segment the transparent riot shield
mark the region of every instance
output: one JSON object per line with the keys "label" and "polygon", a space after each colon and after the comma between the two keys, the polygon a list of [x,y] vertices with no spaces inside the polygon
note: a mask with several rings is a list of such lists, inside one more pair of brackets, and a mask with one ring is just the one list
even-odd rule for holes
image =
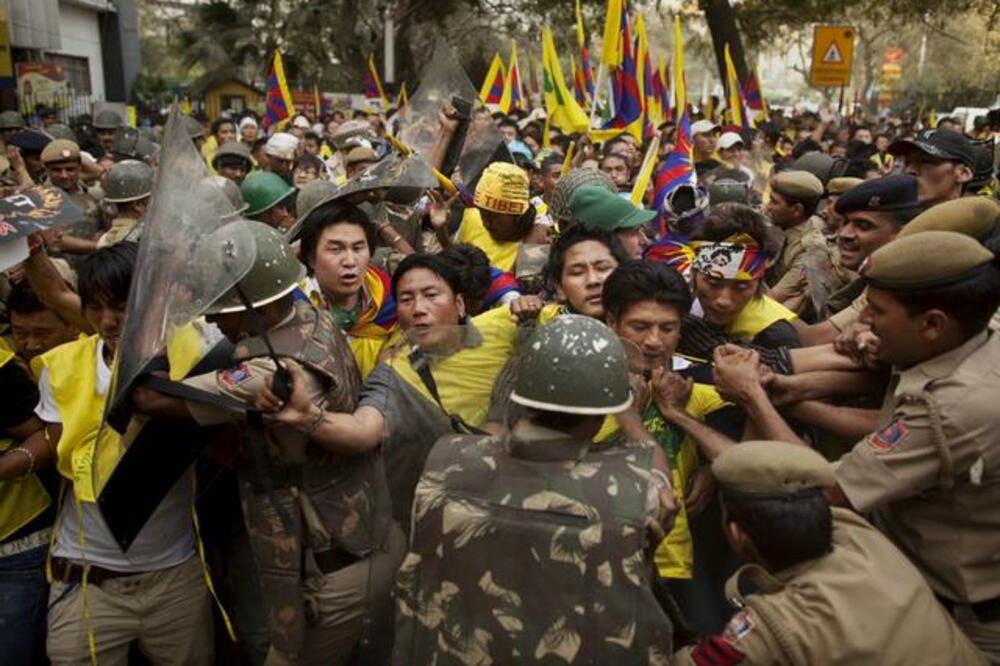
{"label": "transparent riot shield", "polygon": [[[168,121],[150,203],[144,222],[144,228],[132,281],[124,326],[116,357],[106,415],[110,424],[123,433],[130,415],[125,400],[136,378],[148,369],[152,361],[190,334],[190,327],[214,301],[236,283],[252,266],[254,255],[252,238],[233,235],[229,238],[224,262],[219,257],[207,262],[203,250],[213,233],[233,219],[235,211],[218,183],[206,177],[205,164],[179,120],[179,112],[174,108]],[[193,365],[201,355],[196,350],[184,350],[185,364]],[[182,370],[172,366],[172,375]],[[193,335],[189,344],[198,345]]]}
{"label": "transparent riot shield", "polygon": [[815,313],[823,313],[826,303],[830,296],[838,287],[838,280],[827,247],[817,244],[807,246],[804,251],[802,265],[806,286],[806,293]]}
{"label": "transparent riot shield", "polygon": [[515,322],[476,318],[464,326],[416,326],[396,337],[383,353],[384,365],[372,373],[384,373],[386,388],[384,454],[394,517],[408,531],[413,493],[428,455],[438,441],[447,436],[482,433],[487,429],[498,431],[499,423],[489,423],[492,416],[491,401],[496,384],[518,345],[519,331]]}
{"label": "transparent riot shield", "polygon": [[441,113],[445,106],[455,107],[462,106],[467,115],[464,142],[458,149],[454,177],[467,185],[472,184],[488,163],[497,159],[512,161],[499,130],[494,124],[488,111],[479,99],[477,91],[445,40],[439,39],[436,45],[434,55],[422,74],[420,86],[399,116],[400,138],[404,144],[427,159],[442,138]]}

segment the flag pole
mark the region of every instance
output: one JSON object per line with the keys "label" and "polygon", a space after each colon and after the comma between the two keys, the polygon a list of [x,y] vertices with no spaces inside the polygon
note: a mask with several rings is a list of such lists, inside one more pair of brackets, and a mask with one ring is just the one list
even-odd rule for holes
{"label": "flag pole", "polygon": [[595,85],[594,94],[594,98],[592,101],[592,106],[590,118],[590,127],[593,129],[597,111],[597,99],[603,87],[603,82],[606,72],[605,64],[601,62],[598,72],[598,76]]}
{"label": "flag pole", "polygon": [[644,197],[653,172],[653,167],[658,156],[659,143],[660,138],[658,133],[650,142],[647,151],[630,195],[630,199],[634,206],[640,207]]}

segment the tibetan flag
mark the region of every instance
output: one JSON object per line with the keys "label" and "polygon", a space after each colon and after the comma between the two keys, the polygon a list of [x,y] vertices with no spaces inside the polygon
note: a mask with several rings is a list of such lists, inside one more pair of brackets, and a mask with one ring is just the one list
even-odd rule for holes
{"label": "tibetan flag", "polygon": [[754,112],[758,119],[766,118],[768,114],[768,108],[763,95],[758,75],[755,68],[749,73],[743,89],[744,96],[747,108]]}
{"label": "tibetan flag", "polygon": [[577,103],[582,107],[587,104],[587,99],[586,86],[583,75],[582,69],[578,68],[575,57],[571,53],[571,74],[574,84],[574,93]]}
{"label": "tibetan flag", "polygon": [[479,94],[482,102],[486,104],[499,105],[504,92],[506,73],[504,65],[499,53],[495,54],[483,83]]}
{"label": "tibetan flag", "polygon": [[513,293],[520,293],[521,289],[520,284],[512,273],[490,266],[490,273],[491,282],[488,290],[483,299],[482,307],[485,310],[489,309],[498,304],[504,296]]}
{"label": "tibetan flag", "polygon": [[670,83],[670,75],[664,60],[662,52],[658,58],[657,77],[659,81],[659,89],[661,96],[661,108],[662,118],[664,122],[673,120],[672,99],[672,93]]}
{"label": "tibetan flag", "polygon": [[695,257],[695,252],[688,237],[666,231],[661,238],[647,248],[644,257],[646,261],[665,263],[673,267],[686,278]]}
{"label": "tibetan flag", "polygon": [[675,88],[674,93],[674,104],[675,116],[679,119],[683,114],[687,112],[687,98],[684,74],[683,43],[679,16],[675,16],[674,23],[674,55],[672,64],[673,70],[673,80]]}
{"label": "tibetan flag", "polygon": [[401,87],[397,96],[395,104],[397,110],[404,108],[408,105],[408,95],[405,80],[401,85]]}
{"label": "tibetan flag", "polygon": [[[565,83],[551,30],[545,26],[542,35],[543,76],[543,97],[547,115],[546,122],[566,133],[583,132],[589,128],[589,118],[571,94]],[[542,141],[548,139],[548,132]]]}
{"label": "tibetan flag", "polygon": [[265,107],[265,112],[262,118],[262,126],[266,129],[272,126],[280,127],[283,123],[288,121],[295,113],[294,107],[285,76],[282,59],[281,52],[276,50],[274,56],[272,64],[267,77],[267,89]]}
{"label": "tibetan flag", "polygon": [[663,204],[668,194],[681,184],[695,185],[696,179],[693,163],[690,118],[686,109],[680,114],[677,127],[675,148],[662,162],[654,178],[654,210],[662,211]]}
{"label": "tibetan flag", "polygon": [[654,92],[651,61],[644,19],[640,12],[635,22],[636,30],[635,50],[637,69],[637,82],[639,90],[639,97],[642,109],[642,115],[640,123],[641,137],[644,141],[651,137],[660,121]]}
{"label": "tibetan flag", "polygon": [[742,90],[730,52],[729,44],[727,43],[724,48],[724,52],[727,74],[727,80],[726,84],[728,97],[727,103],[729,107],[732,124],[737,125],[745,129],[755,127],[753,120],[746,105]]}
{"label": "tibetan flag", "polygon": [[522,109],[522,94],[517,53],[517,45],[516,41],[512,41],[512,47],[510,61],[507,71],[502,97],[499,104],[499,110],[505,114],[511,111]]}
{"label": "tibetan flag", "polygon": [[611,78],[614,113],[609,122],[605,124],[604,128],[626,128],[638,141],[642,142],[642,117],[643,113],[641,96],[637,79],[637,68],[632,46],[628,22],[627,12],[622,11],[620,15],[621,64],[612,72]]}
{"label": "tibetan flag", "polygon": [[388,101],[381,83],[375,63],[373,52],[369,57],[367,67],[367,72],[364,90],[364,96],[368,99],[377,99],[382,101],[383,105],[388,106]]}
{"label": "tibetan flag", "polygon": [[595,88],[590,61],[589,49],[586,37],[586,32],[583,20],[580,4],[580,0],[576,0],[575,8],[576,10],[576,21],[577,39],[579,51],[581,77],[584,84],[583,88],[586,94],[586,99],[594,99]]}

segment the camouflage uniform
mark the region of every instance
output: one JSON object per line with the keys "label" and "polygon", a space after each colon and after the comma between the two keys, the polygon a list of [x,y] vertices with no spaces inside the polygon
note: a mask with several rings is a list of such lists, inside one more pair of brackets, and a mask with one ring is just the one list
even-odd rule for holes
{"label": "camouflage uniform", "polygon": [[[381,459],[378,455],[338,456],[309,443],[306,435],[286,427],[266,427],[266,470],[256,470],[249,456],[244,456],[239,466],[240,490],[245,522],[257,566],[272,643],[270,663],[296,663],[327,624],[321,616],[328,611],[314,600],[307,590],[320,590],[323,580],[372,556],[386,552],[392,528],[387,487]],[[329,411],[353,411],[361,380],[344,337],[331,321],[306,302],[295,302],[293,315],[267,333],[278,356],[293,359],[306,369],[313,399]],[[238,364],[229,370],[186,380],[191,385],[251,402],[261,386],[270,380],[275,368],[261,336],[239,342],[233,357]],[[219,422],[218,410],[189,402],[193,416],[201,423]],[[378,585],[388,588],[389,581],[363,581],[369,588],[361,600],[367,603]],[[293,525],[286,529],[272,498],[282,507]],[[275,490],[271,496],[257,473],[266,474]]]}
{"label": "camouflage uniform", "polygon": [[509,437],[456,435],[440,439],[428,459],[414,502],[411,549],[397,576],[397,629],[394,664],[669,663],[672,627],[650,591],[650,570],[644,554],[645,520],[656,500],[650,493],[651,447],[615,446],[592,448],[590,442],[571,439],[567,435],[522,422]]}

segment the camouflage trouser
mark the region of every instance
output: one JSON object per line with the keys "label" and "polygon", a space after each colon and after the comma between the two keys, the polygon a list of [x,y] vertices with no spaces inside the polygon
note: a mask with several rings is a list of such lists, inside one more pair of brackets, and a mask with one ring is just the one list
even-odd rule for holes
{"label": "camouflage trouser", "polygon": [[359,663],[385,663],[391,648],[391,629],[394,610],[391,597],[396,572],[405,554],[406,544],[401,530],[394,525],[384,550],[330,574],[307,580],[305,594],[308,604],[317,611],[317,618],[308,626],[301,656],[297,659],[290,659],[272,647],[265,662],[267,666],[304,666],[312,664],[326,666],[339,666],[353,662],[359,653],[364,657]]}

